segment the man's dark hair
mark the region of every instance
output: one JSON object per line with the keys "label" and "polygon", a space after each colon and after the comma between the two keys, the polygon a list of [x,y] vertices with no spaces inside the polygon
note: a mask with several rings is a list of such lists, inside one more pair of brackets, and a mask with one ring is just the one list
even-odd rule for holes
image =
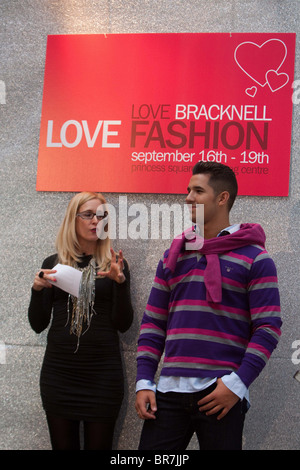
{"label": "man's dark hair", "polygon": [[208,174],[210,178],[209,179],[209,184],[213,189],[216,196],[224,191],[228,191],[230,196],[228,202],[228,211],[230,211],[232,207],[238,192],[238,185],[236,177],[234,171],[229,167],[221,163],[213,162],[208,162],[198,161],[193,168],[193,175],[198,174]]}

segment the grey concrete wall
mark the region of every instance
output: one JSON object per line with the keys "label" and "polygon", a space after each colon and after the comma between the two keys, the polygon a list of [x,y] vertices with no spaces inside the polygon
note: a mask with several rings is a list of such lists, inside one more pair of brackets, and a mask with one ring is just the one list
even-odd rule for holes
{"label": "grey concrete wall", "polygon": [[[1,262],[0,343],[0,450],[50,449],[47,429],[39,395],[39,374],[44,351],[46,334],[36,335],[27,323],[27,310],[33,276],[44,257],[53,252],[54,240],[67,203],[72,195],[68,193],[36,193],[35,188],[47,34],[102,33],[218,32],[299,32],[300,12],[298,0],[84,0],[0,0],[0,168],[1,190],[0,215]],[[300,340],[299,242],[300,208],[300,156],[299,121],[300,104],[294,106],[293,119],[290,196],[286,198],[240,197],[232,214],[232,221],[258,222],[262,224],[267,234],[268,249],[278,266],[284,326],[279,346],[261,375],[251,387],[252,406],[247,416],[244,440],[244,449],[294,450],[300,448],[300,384],[292,377],[300,366],[292,361],[293,351],[297,357],[294,341]],[[132,293],[135,312],[133,328],[122,336],[122,349],[126,374],[126,396],[116,431],[115,449],[136,449],[141,426],[134,409],[135,352],[139,325],[158,260],[168,243],[164,241],[129,241],[122,241],[122,248],[131,265],[132,277]],[[184,197],[173,195],[139,195],[129,194],[127,203],[178,202]],[[297,38],[295,79],[300,79],[299,36]],[[118,194],[106,194],[108,201],[117,204]],[[189,448],[196,448],[193,440]],[[117,240],[114,247],[120,248]]]}

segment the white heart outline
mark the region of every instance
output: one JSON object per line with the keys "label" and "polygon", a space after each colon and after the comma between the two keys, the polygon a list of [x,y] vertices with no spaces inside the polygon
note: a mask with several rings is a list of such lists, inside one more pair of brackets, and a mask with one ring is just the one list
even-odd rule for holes
{"label": "white heart outline", "polygon": [[[289,81],[289,77],[288,74],[284,73],[280,73],[273,69],[271,69],[267,71],[265,76],[266,78],[267,83],[270,89],[273,93],[284,87]],[[287,78],[286,82],[284,84],[277,88],[273,89],[269,82],[268,77],[267,77],[270,72],[274,72],[277,76],[280,75],[285,75]]]}
{"label": "white heart outline", "polygon": [[[257,88],[256,86],[252,86],[252,87],[246,89],[245,92],[246,94],[252,98],[254,98],[257,92]],[[252,90],[255,92],[251,93],[251,91]]]}
{"label": "white heart outline", "polygon": [[[252,77],[239,63],[236,56],[238,48],[243,45],[246,44],[251,44],[259,48],[260,49],[266,44],[269,42],[273,41],[277,41],[283,44],[283,45],[285,49],[285,53],[284,57],[282,61],[276,70],[272,69],[273,70],[278,71],[284,62],[286,58],[287,54],[287,48],[285,44],[282,40],[275,38],[265,41],[260,47],[259,45],[255,43],[250,41],[246,41],[242,43],[237,46],[234,52],[234,58],[237,64],[241,70],[255,82],[262,87],[264,87],[268,82],[266,81],[263,85]],[[266,73],[267,74],[268,70]]]}

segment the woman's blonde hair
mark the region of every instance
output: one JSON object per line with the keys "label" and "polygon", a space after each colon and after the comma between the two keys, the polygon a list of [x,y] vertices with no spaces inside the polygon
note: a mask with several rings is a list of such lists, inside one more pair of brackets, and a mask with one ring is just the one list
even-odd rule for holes
{"label": "woman's blonde hair", "polygon": [[[87,192],[82,192],[75,195],[71,200],[67,208],[66,213],[57,235],[56,242],[56,246],[59,262],[62,264],[66,264],[72,266],[79,262],[82,255],[76,232],[76,217],[81,206],[90,200],[95,199],[99,199],[99,205],[103,204],[105,207],[106,201],[101,193]],[[111,246],[111,242],[108,236],[104,239],[98,239],[95,256],[98,267],[103,271],[108,270],[111,259],[111,255],[110,250]]]}

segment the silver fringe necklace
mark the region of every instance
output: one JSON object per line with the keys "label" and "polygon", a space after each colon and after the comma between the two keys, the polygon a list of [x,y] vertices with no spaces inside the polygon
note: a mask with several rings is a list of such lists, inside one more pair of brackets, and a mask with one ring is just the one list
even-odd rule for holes
{"label": "silver fringe necklace", "polygon": [[[70,334],[74,334],[78,337],[77,346],[75,352],[77,352],[79,345],[80,337],[89,329],[93,315],[97,313],[94,311],[95,291],[95,280],[97,272],[97,266],[94,258],[93,257],[85,268],[78,268],[82,273],[79,289],[78,297],[69,294],[68,301],[68,317],[66,325],[69,323],[70,313],[71,313]],[[70,301],[72,301],[72,313],[70,306]],[[83,331],[84,322],[87,328]]]}

